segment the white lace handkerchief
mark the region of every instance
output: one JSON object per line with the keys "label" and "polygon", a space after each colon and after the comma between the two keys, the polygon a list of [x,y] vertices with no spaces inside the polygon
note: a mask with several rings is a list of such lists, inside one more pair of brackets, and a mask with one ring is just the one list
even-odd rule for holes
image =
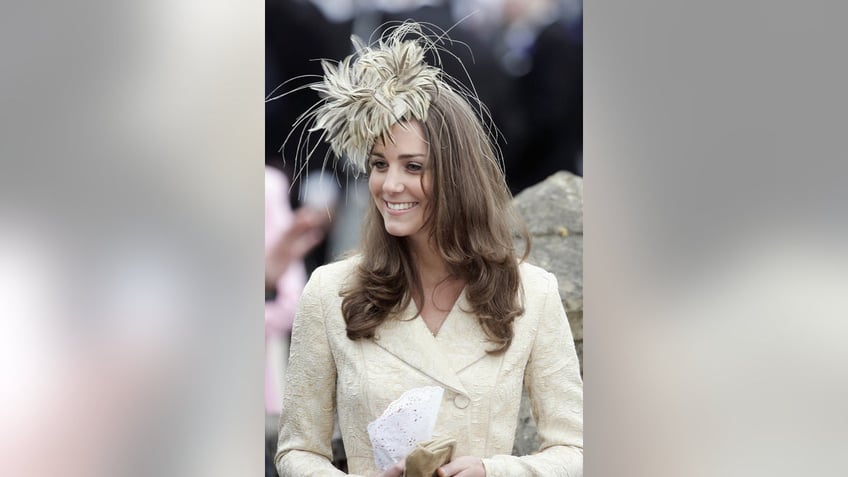
{"label": "white lace handkerchief", "polygon": [[375,462],[380,471],[384,470],[396,462],[401,460],[420,442],[431,439],[444,392],[443,388],[435,386],[410,389],[390,404],[379,418],[369,424],[367,428],[374,453]]}

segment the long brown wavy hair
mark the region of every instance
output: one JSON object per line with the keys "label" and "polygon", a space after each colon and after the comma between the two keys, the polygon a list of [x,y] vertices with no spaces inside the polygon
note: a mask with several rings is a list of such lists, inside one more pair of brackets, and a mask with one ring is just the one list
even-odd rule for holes
{"label": "long brown wavy hair", "polygon": [[[506,351],[513,337],[513,321],[524,312],[520,293],[519,261],[514,244],[514,233],[524,238],[523,261],[529,253],[530,241],[526,228],[511,205],[512,197],[505,181],[500,151],[493,146],[488,130],[466,99],[449,88],[431,90],[431,102],[426,121],[422,125],[429,147],[429,172],[432,176],[427,224],[432,244],[447,264],[450,274],[466,281],[466,296],[473,312],[494,346],[487,352],[495,354]],[[373,203],[366,214],[361,245],[361,260],[350,284],[341,293],[347,336],[353,340],[373,337],[377,328],[394,313],[405,309],[412,298],[422,304],[423,289],[406,239],[395,237],[386,232],[382,217]]]}

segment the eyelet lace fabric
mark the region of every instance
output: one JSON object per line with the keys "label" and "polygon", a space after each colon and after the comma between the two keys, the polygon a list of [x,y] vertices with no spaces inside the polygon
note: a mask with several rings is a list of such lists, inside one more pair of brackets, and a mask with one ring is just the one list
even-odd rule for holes
{"label": "eyelet lace fabric", "polygon": [[418,443],[431,439],[444,391],[442,387],[432,386],[409,389],[399,398],[391,403],[379,418],[369,424],[367,428],[374,452],[375,462],[379,470],[384,470],[404,458]]}

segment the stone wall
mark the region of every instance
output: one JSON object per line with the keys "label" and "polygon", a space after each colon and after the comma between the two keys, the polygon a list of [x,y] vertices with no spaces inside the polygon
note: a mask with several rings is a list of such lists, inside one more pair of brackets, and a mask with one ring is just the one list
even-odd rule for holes
{"label": "stone wall", "polygon": [[[515,205],[527,225],[531,238],[531,252],[527,261],[556,274],[560,293],[570,324],[582,372],[583,328],[583,182],[581,177],[565,172],[558,172],[545,180],[521,192],[514,200]],[[513,455],[526,455],[538,450],[539,443],[536,437],[536,426],[533,419],[526,393],[522,400],[518,426],[513,451]],[[518,240],[519,246],[523,247],[522,240]]]}

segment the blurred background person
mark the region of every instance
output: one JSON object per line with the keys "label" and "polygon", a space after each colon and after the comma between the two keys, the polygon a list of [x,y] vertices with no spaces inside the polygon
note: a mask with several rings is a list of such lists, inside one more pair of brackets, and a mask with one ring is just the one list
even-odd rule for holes
{"label": "blurred background person", "polygon": [[265,391],[266,430],[266,439],[276,442],[276,422],[279,418],[285,368],[288,355],[288,344],[295,312],[301,293],[306,282],[306,270],[302,259],[323,240],[330,220],[330,204],[325,211],[316,206],[304,206],[293,212],[289,204],[288,181],[283,172],[275,168],[266,166],[265,175]]}
{"label": "blurred background person", "polygon": [[508,144],[505,148],[507,179],[511,189],[516,193],[543,180],[557,171],[566,170],[582,176],[582,0],[503,0],[503,19],[501,35],[495,48],[503,70],[514,78],[512,113],[514,117],[506,131]]}
{"label": "blurred background person", "polygon": [[[351,25],[350,21],[332,21],[314,4],[305,0],[267,0],[266,8],[266,91],[269,95],[276,90],[287,91],[308,82],[308,78],[297,79],[305,75],[321,75],[320,58],[338,58],[347,54]],[[330,167],[324,169],[320,161],[315,161],[305,170],[296,169],[298,130],[287,140],[299,115],[315,101],[314,92],[307,90],[289,94],[285,98],[266,102],[266,164],[282,171],[291,181],[291,186],[285,189],[292,208],[298,208],[305,199],[307,184],[306,177],[322,177],[325,185],[332,179],[337,183],[338,194],[345,195],[346,181]],[[307,273],[326,262],[334,253],[330,248],[331,229],[322,239],[303,259]],[[341,201],[336,216],[347,217],[346,201]],[[328,150],[324,144],[317,143],[316,157],[323,157]]]}

